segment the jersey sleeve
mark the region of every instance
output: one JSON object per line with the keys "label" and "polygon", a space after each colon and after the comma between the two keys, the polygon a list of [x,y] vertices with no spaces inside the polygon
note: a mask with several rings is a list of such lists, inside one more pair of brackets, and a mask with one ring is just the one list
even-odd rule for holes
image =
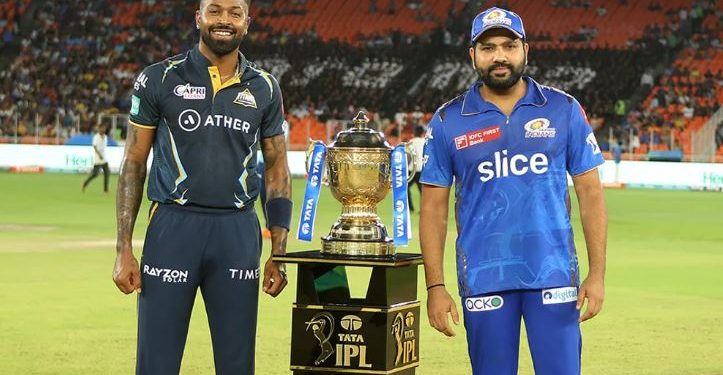
{"label": "jersey sleeve", "polygon": [[604,163],[604,159],[584,110],[577,100],[573,100],[570,117],[569,130],[567,149],[567,160],[566,167],[569,174],[575,176],[582,174],[595,168]]}
{"label": "jersey sleeve", "polygon": [[452,153],[450,153],[449,146],[443,131],[443,125],[438,112],[433,117],[428,126],[426,141],[424,148],[424,155],[422,172],[420,178],[420,182],[426,184],[445,187],[450,187],[453,183]]}
{"label": "jersey sleeve", "polygon": [[158,97],[158,93],[160,84],[160,80],[154,72],[156,66],[151,66],[144,69],[135,80],[131,97],[130,122],[136,126],[152,128],[156,128],[160,118],[160,108]]}
{"label": "jersey sleeve", "polygon": [[280,87],[276,79],[269,74],[267,78],[271,81],[270,90],[271,101],[265,110],[261,125],[261,138],[269,138],[284,133],[283,127],[284,119],[284,113],[283,98]]}

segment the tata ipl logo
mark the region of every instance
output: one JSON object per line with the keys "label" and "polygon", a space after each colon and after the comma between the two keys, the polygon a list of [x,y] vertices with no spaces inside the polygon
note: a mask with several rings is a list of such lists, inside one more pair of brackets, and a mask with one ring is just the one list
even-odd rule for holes
{"label": "tata ipl logo", "polygon": [[318,342],[321,349],[321,352],[314,362],[316,366],[320,365],[330,357],[334,352],[334,348],[329,341],[334,330],[334,319],[332,315],[327,312],[322,312],[313,316],[309,321],[305,322],[307,331],[311,330],[314,336]]}
{"label": "tata ipl logo", "polygon": [[416,349],[416,338],[414,328],[415,317],[413,312],[409,311],[404,316],[401,312],[397,313],[394,319],[391,332],[395,341],[396,351],[395,362],[395,366],[397,366],[417,360]]}

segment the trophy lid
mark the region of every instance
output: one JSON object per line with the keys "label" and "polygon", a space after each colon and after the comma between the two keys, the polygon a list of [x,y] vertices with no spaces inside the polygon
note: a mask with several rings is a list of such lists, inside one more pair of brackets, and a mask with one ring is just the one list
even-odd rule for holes
{"label": "trophy lid", "polygon": [[366,148],[379,148],[390,149],[392,148],[386,140],[382,133],[367,127],[369,119],[364,111],[360,111],[357,116],[353,119],[354,127],[340,132],[336,136],[333,143],[328,147],[343,147]]}

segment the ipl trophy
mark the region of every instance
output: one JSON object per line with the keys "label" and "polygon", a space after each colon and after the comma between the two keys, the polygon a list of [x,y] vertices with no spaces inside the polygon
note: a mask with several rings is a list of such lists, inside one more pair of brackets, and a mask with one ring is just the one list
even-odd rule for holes
{"label": "ipl trophy", "polygon": [[[329,147],[319,141],[312,142],[307,153],[307,183],[298,230],[298,239],[311,242],[317,205],[322,185],[328,185],[333,195],[342,205],[342,214],[332,226],[329,234],[321,238],[321,249],[297,252],[272,257],[274,261],[298,264],[297,291],[292,313],[291,345],[291,369],[294,374],[320,374],[339,373],[412,375],[419,363],[419,302],[417,298],[417,266],[422,264],[421,254],[399,253],[394,248],[407,245],[411,233],[406,182],[414,174],[413,157],[404,143],[392,148],[381,133],[369,128],[367,116],[361,111],[353,120],[353,127],[340,132]],[[366,294],[362,299],[350,296],[346,267],[372,267]],[[390,189],[393,193],[393,223],[391,237],[377,214],[377,205],[384,200]]]}

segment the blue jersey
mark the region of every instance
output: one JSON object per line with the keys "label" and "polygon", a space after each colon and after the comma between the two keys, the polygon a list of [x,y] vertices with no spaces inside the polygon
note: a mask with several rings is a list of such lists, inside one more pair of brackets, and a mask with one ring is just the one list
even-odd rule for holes
{"label": "blue jersey", "polygon": [[197,46],[189,51],[145,68],[135,82],[129,121],[134,126],[156,129],[153,147],[153,162],[149,176],[148,195],[151,201],[216,208],[241,208],[252,206],[258,192],[260,183],[256,171],[256,156],[261,140],[282,134],[283,106],[281,91],[276,79],[247,60],[239,52],[239,64],[235,75],[226,82],[221,83],[220,72],[200,52]]}
{"label": "blue jersey", "polygon": [[573,97],[561,91],[541,85],[526,76],[527,92],[515,106],[509,117],[494,105],[484,100],[479,93],[480,83],[476,83],[465,93],[439,108],[429,124],[421,183],[449,187],[455,184],[455,213],[458,235],[456,242],[457,266],[460,292],[463,297],[508,290],[537,289],[579,285],[578,263],[569,216],[569,199],[567,173],[577,176],[595,168],[605,162],[581,106]]}

